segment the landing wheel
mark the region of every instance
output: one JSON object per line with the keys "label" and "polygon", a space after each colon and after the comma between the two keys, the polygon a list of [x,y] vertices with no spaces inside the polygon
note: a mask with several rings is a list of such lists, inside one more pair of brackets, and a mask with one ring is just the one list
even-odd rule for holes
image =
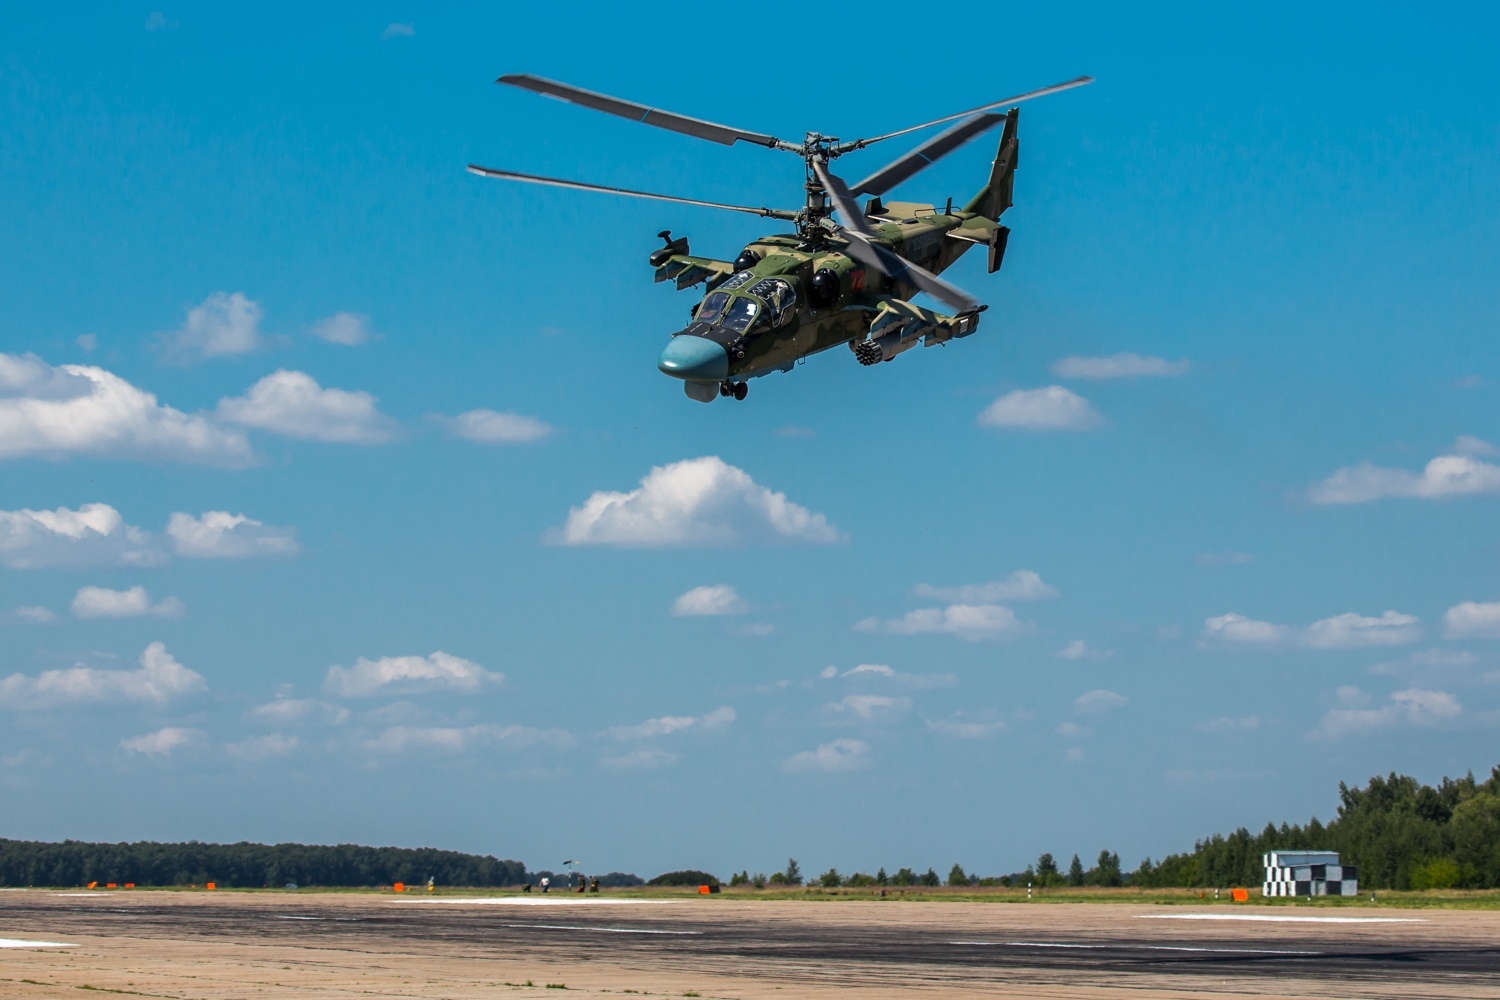
{"label": "landing wheel", "polygon": [[727,380],[720,382],[719,389],[719,395],[723,397],[728,397],[734,395],[734,388],[732,383]]}
{"label": "landing wheel", "polygon": [[745,382],[734,383],[732,394],[737,401],[742,401],[747,397],[748,391],[748,386]]}

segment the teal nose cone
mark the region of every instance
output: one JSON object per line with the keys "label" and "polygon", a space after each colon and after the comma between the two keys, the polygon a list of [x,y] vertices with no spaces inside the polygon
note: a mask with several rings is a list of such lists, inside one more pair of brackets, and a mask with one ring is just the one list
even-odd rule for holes
{"label": "teal nose cone", "polygon": [[711,340],[693,335],[682,335],[673,338],[665,347],[658,360],[658,367],[665,374],[682,379],[696,381],[718,381],[727,377],[729,360],[725,348]]}

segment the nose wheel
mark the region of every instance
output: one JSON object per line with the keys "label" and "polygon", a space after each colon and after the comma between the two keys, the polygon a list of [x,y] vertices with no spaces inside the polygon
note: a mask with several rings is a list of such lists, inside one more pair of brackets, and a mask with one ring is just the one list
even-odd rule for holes
{"label": "nose wheel", "polygon": [[731,382],[727,380],[720,383],[720,395],[727,397],[731,396],[738,401],[742,401],[748,396],[748,385],[743,382]]}

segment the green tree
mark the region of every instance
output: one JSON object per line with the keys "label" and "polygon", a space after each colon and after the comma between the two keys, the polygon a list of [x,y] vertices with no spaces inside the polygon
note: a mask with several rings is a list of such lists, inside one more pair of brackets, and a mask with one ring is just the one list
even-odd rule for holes
{"label": "green tree", "polygon": [[822,874],[819,878],[820,886],[827,888],[835,888],[840,886],[842,882],[842,877],[833,866],[828,871]]}
{"label": "green tree", "polygon": [[769,878],[770,884],[800,886],[804,881],[797,861],[793,858],[789,858],[787,868],[782,872],[775,873]]}
{"label": "green tree", "polygon": [[941,880],[935,871],[930,867],[927,872],[920,877],[920,881],[923,886],[930,887],[937,887],[941,885]]}
{"label": "green tree", "polygon": [[729,887],[734,887],[749,884],[751,881],[747,870],[737,874],[733,874],[729,883]]}
{"label": "green tree", "polygon": [[886,872],[882,865],[878,870],[875,876],[875,884],[882,886],[888,885],[889,879]]}
{"label": "green tree", "polygon": [[1049,853],[1043,853],[1039,858],[1036,865],[1036,872],[1038,876],[1044,879],[1049,876],[1053,876],[1058,874],[1058,869],[1053,856]]}
{"label": "green tree", "polygon": [[1068,884],[1074,887],[1080,887],[1084,885],[1084,870],[1076,852],[1072,857],[1067,878]]}
{"label": "green tree", "polygon": [[898,886],[913,886],[917,884],[917,877],[911,868],[901,867],[892,879],[892,884]]}
{"label": "green tree", "polygon": [[968,875],[959,863],[955,863],[950,870],[947,880],[947,884],[952,887],[969,885],[970,880]]}

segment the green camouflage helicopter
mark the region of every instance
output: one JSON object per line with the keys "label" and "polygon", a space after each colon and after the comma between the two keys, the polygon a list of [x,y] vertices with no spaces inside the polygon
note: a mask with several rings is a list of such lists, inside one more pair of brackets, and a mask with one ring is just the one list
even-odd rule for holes
{"label": "green camouflage helicopter", "polygon": [[[707,291],[686,328],[673,335],[657,361],[661,372],[682,380],[687,396],[706,403],[721,395],[744,400],[750,378],[789,370],[807,356],[847,343],[862,365],[889,361],[919,341],[928,347],[973,334],[985,305],[937,276],[973,245],[987,246],[989,273],[1000,268],[1010,231],[998,220],[1011,205],[1018,148],[1018,108],[995,109],[1092,83],[1085,76],[879,136],[846,142],[811,131],[798,143],[694,119],[525,74],[513,74],[496,81],[578,105],[724,145],[744,142],[798,154],[805,161],[805,206],[798,211],[725,204],[469,165],[468,170],[481,176],[730,210],[793,222],[796,232],[763,237],[751,243],[732,261],[690,255],[688,238],[659,233],[666,245],[649,255],[656,282],[674,280],[679,291],[704,282]],[[963,208],[883,200],[882,194],[1001,122],[1004,128],[988,182]],[[829,161],[872,144],[948,122],[958,123],[851,187],[830,171]],[[954,310],[950,316],[915,304],[909,300],[922,291]],[[855,199],[870,196],[862,211]]]}

